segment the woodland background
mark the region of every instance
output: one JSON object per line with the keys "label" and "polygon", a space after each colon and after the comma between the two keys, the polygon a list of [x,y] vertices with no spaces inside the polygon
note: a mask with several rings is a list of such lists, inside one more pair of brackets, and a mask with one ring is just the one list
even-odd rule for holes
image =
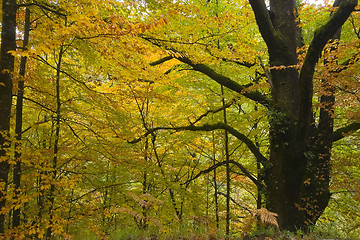
{"label": "woodland background", "polygon": [[[2,75],[11,73],[13,84],[9,131],[2,129],[2,170],[8,166],[8,175],[1,181],[1,234],[6,239],[134,239],[156,237],[174,239],[178,237],[198,238],[223,237],[239,238],[259,234],[279,234],[272,228],[263,225],[276,225],[275,216],[266,207],[261,176],[263,167],[249,147],[248,140],[265,156],[269,156],[269,119],[272,113],[262,105],[248,99],[245,95],[255,91],[269,96],[272,87],[268,77],[270,70],[267,47],[260,34],[252,8],[246,0],[123,1],[107,0],[44,0],[32,1],[18,0],[16,8],[16,46],[9,49],[14,59],[13,69],[1,66]],[[324,78],[333,86],[336,99],[331,115],[337,128],[360,120],[360,76],[358,63],[360,36],[360,13],[355,9],[342,28],[342,35],[333,51],[324,52],[315,69],[313,105],[314,119],[318,118],[321,109],[320,96],[329,94],[322,84]],[[360,137],[356,127],[333,145],[331,161],[330,201],[325,211],[310,229],[316,237],[335,237],[356,239],[360,234]],[[315,31],[328,20],[334,9],[331,2],[315,5],[302,1],[296,1],[298,16],[304,39],[303,49],[298,49],[299,62],[301,63]],[[195,70],[181,58],[213,66],[220,75],[234,77],[243,87],[240,94],[227,88]],[[325,59],[335,58],[341,63],[351,57],[352,63],[346,70],[335,73],[334,66]],[[206,127],[218,123],[230,125],[243,134],[239,138],[221,129]],[[303,233],[300,229],[277,236],[285,238],[293,234],[301,238]],[[5,41],[2,37],[2,56],[5,55]]]}

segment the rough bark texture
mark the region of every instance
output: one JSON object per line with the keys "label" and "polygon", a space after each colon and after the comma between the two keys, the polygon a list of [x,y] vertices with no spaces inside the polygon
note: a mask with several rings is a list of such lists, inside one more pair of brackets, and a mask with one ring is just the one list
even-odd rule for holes
{"label": "rough bark texture", "polygon": [[278,214],[278,221],[281,228],[291,230],[299,228],[306,229],[309,224],[313,224],[326,208],[330,197],[329,189],[330,171],[330,151],[332,146],[333,132],[333,123],[330,111],[334,100],[333,96],[325,96],[320,100],[328,105],[321,112],[319,125],[316,129],[312,116],[313,78],[315,66],[325,45],[341,27],[354,9],[357,4],[357,0],[343,0],[328,22],[316,31],[299,74],[293,66],[297,64],[296,47],[301,36],[296,36],[299,32],[296,25],[294,0],[270,0],[270,7],[271,21],[263,0],[250,0],[261,33],[268,47],[271,70],[271,79],[274,85],[270,107],[270,163],[265,172],[264,179],[267,187],[266,196],[266,204],[268,209]]}
{"label": "rough bark texture", "polygon": [[[3,17],[2,21],[1,42],[0,69],[0,209],[5,206],[5,195],[8,178],[9,166],[7,159],[7,150],[9,146],[8,136],[8,132],[10,128],[10,117],[12,101],[12,73],[14,69],[14,57],[8,52],[16,49],[15,35],[16,31],[16,0],[3,0],[2,9]],[[0,233],[4,233],[4,214],[0,214]]]}

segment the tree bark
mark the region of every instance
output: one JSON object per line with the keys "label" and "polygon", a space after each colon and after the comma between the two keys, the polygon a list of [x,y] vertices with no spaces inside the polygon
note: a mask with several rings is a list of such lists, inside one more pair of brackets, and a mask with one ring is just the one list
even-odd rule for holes
{"label": "tree bark", "polygon": [[[18,90],[16,106],[16,120],[15,133],[17,141],[21,141],[22,137],[22,120],[23,106],[24,84],[24,79],[19,79],[18,86]],[[21,144],[16,144],[15,158],[17,161],[13,171],[13,182],[15,186],[15,198],[17,199],[20,192],[21,176],[21,160],[19,160],[21,153]],[[29,40],[30,24],[30,9],[26,7],[25,14],[24,39],[23,40],[23,49],[26,49]],[[12,228],[14,228],[20,225],[20,207],[13,210]],[[19,73],[21,78],[25,76],[27,57],[21,57],[20,68]]]}
{"label": "tree bark", "polygon": [[[278,221],[281,228],[293,231],[297,229],[306,229],[309,224],[313,224],[326,208],[329,199],[330,153],[332,141],[332,118],[325,108],[321,113],[321,121],[317,130],[315,127],[312,109],[313,87],[312,82],[316,64],[325,45],[341,27],[354,9],[357,4],[357,0],[343,0],[328,22],[316,31],[299,74],[295,67],[298,63],[296,49],[300,37],[296,36],[299,32],[296,25],[294,0],[270,0],[270,6],[271,20],[263,0],[250,0],[260,32],[268,47],[272,81],[274,85],[270,107],[270,164],[265,170],[264,180],[267,186],[266,199],[266,205],[269,210],[278,214]],[[313,135],[318,129],[321,133],[322,141],[313,142],[314,138],[319,137]],[[328,102],[331,108],[333,98],[323,96],[321,101]],[[310,203],[311,208],[307,207]]]}
{"label": "tree bark", "polygon": [[[224,139],[226,166],[226,224],[225,229],[226,239],[230,239],[230,205],[231,191],[230,187],[231,185],[230,170],[230,166],[229,162],[230,158],[229,149],[229,140],[228,131],[224,129]],[[221,86],[222,103],[223,109],[223,118],[224,124],[227,124],[227,117],[225,105],[224,88],[222,84]]]}
{"label": "tree bark", "polygon": [[[315,224],[317,220],[321,215],[328,204],[331,195],[329,187],[330,181],[331,161],[331,151],[333,140],[333,131],[334,119],[333,119],[335,100],[335,87],[326,79],[322,79],[322,89],[327,93],[320,97],[320,113],[318,126],[314,132],[312,143],[311,154],[307,157],[311,159],[307,162],[306,171],[304,177],[306,183],[302,185],[301,198],[301,204],[298,206],[305,211],[305,218],[308,224]],[[335,45],[331,45],[325,50],[324,61],[325,66],[328,64],[337,64],[337,58],[331,56],[338,47]],[[334,35],[330,41],[333,42],[340,40],[341,32],[341,27]],[[333,6],[337,8],[342,0],[336,0]],[[314,154],[312,153],[316,153],[316,161],[311,161]],[[335,75],[338,73],[330,69],[329,72]]]}
{"label": "tree bark", "polygon": [[[218,193],[217,176],[217,171],[215,167],[213,170],[213,177],[214,195],[215,213],[216,228],[218,231],[220,223],[219,218],[219,212],[218,197]],[[213,165],[217,164],[216,163],[216,157],[215,140],[215,136],[214,132],[212,132],[213,150],[212,158],[213,162]]]}
{"label": "tree bark", "polygon": [[55,202],[55,182],[57,179],[58,155],[59,151],[60,129],[61,117],[61,106],[60,85],[62,62],[63,55],[65,52],[63,45],[60,48],[56,68],[56,107],[55,130],[55,136],[53,154],[52,165],[52,169],[51,173],[53,182],[51,184],[49,194],[49,205],[50,203],[49,210],[49,226],[46,231],[46,238],[50,240],[52,233],[52,228],[54,215],[53,211]]}
{"label": "tree bark", "polygon": [[[5,206],[6,202],[5,198],[8,179],[9,167],[7,156],[9,145],[9,140],[10,118],[12,102],[12,88],[13,84],[12,73],[14,69],[14,56],[8,52],[16,50],[16,43],[15,39],[16,31],[16,0],[3,0],[2,9],[3,18],[2,19],[1,45],[0,66],[0,158],[2,158],[0,162],[0,210]],[[4,233],[5,214],[0,214],[0,234]]]}

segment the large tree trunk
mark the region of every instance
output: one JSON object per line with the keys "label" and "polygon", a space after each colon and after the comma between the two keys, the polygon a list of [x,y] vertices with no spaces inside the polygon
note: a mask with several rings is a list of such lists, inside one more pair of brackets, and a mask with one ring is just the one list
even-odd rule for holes
{"label": "large tree trunk", "polygon": [[[7,150],[9,146],[8,134],[10,127],[10,119],[12,100],[12,73],[14,69],[14,57],[8,52],[16,49],[15,35],[16,33],[16,0],[3,0],[2,7],[2,11],[3,17],[2,21],[1,42],[0,69],[0,159],[0,209],[5,206],[5,196],[8,178],[9,166],[7,155]],[[0,234],[4,232],[4,226],[5,214],[0,214]]]}
{"label": "large tree trunk", "polygon": [[[303,219],[296,205],[298,201],[306,162],[303,154],[305,147],[305,139],[303,134],[298,134],[305,130],[299,128],[300,95],[298,71],[294,66],[297,65],[297,55],[296,50],[297,46],[295,13],[293,0],[280,1],[272,0],[270,3],[271,18],[274,28],[282,37],[276,47],[269,47],[269,52],[271,71],[271,78],[274,88],[272,91],[273,101],[271,109],[270,130],[270,167],[266,170],[266,174],[264,179],[267,187],[266,204],[269,210],[277,213],[279,225],[283,228],[289,229],[302,223]],[[280,66],[286,66],[282,69],[276,69]]]}
{"label": "large tree trunk", "polygon": [[297,229],[306,229],[309,224],[314,224],[328,204],[330,196],[329,190],[330,172],[330,152],[332,145],[333,123],[330,111],[334,101],[333,96],[324,96],[321,101],[327,104],[327,109],[321,110],[319,126],[315,127],[312,110],[313,87],[312,82],[315,66],[327,41],[332,38],[349,16],[357,4],[355,0],[336,1],[343,3],[326,24],[315,33],[299,75],[295,67],[298,63],[296,50],[300,37],[297,25],[294,0],[270,0],[270,12],[268,13],[263,0],[250,0],[261,33],[268,47],[271,70],[272,100],[270,104],[270,164],[265,170],[264,180],[267,186],[266,197],[266,205],[269,210],[278,214],[278,222],[281,228],[293,231]]}

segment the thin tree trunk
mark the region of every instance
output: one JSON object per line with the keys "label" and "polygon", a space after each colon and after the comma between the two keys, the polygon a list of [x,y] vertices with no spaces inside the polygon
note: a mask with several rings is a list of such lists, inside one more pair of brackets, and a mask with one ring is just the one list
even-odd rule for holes
{"label": "thin tree trunk", "polygon": [[[10,127],[10,118],[12,102],[12,94],[13,80],[12,73],[14,69],[14,58],[10,52],[16,50],[16,42],[15,38],[16,32],[16,0],[3,0],[2,7],[2,19],[1,44],[0,67],[0,140],[0,157],[6,157],[10,143],[8,139]],[[6,201],[5,197],[8,182],[9,164],[6,159],[0,162],[0,210],[5,207]],[[0,234],[4,234],[5,218],[5,213],[0,214]]]}
{"label": "thin tree trunk", "polygon": [[[230,235],[230,197],[231,199],[230,192],[230,183],[231,179],[230,179],[229,152],[229,139],[227,130],[225,130],[224,133],[225,154],[226,160],[226,238],[229,239]],[[227,124],[227,118],[225,104],[224,90],[223,85],[221,85],[222,103],[222,104],[224,108],[223,112],[223,116],[224,124]]]}
{"label": "thin tree trunk", "polygon": [[[262,188],[259,186],[257,186],[257,199],[256,201],[257,205],[257,209],[261,209],[262,207]],[[262,172],[261,164],[258,160],[256,164],[257,166],[257,178],[258,182],[262,183],[262,175],[261,170]]]}
{"label": "thin tree trunk", "polygon": [[[142,206],[142,217],[141,228],[143,229],[147,229],[148,225],[147,220],[147,211],[146,206]],[[148,186],[147,177],[147,173],[146,168],[143,173],[143,180],[142,185],[143,183],[143,188],[142,193],[145,194],[147,193]],[[147,138],[146,137],[144,149],[145,153],[144,159],[146,165],[149,160],[148,152],[149,146],[149,142],[148,144],[149,139]],[[145,115],[147,115],[148,111],[148,101],[147,103],[146,111]]]}
{"label": "thin tree trunk", "polygon": [[[25,76],[27,57],[21,57],[20,68],[19,72],[20,74],[20,78],[18,84],[18,90],[16,106],[16,121],[15,132],[17,143],[16,145],[15,158],[17,161],[14,167],[13,178],[13,182],[15,186],[15,199],[18,199],[21,181],[21,160],[19,159],[21,155],[21,144],[20,142],[22,138],[22,120],[23,106],[24,84],[24,79],[21,78]],[[26,7],[25,14],[24,39],[23,40],[23,49],[26,49],[28,44],[29,39],[30,25],[30,9]],[[15,208],[13,211],[12,227],[14,228],[20,226],[20,208]]]}
{"label": "thin tree trunk", "polygon": [[[147,100],[143,103],[146,105],[144,110],[142,111],[143,123],[144,126],[147,126],[147,120],[149,113],[149,99],[145,99]],[[148,228],[147,215],[147,211],[146,206],[142,206],[142,218],[141,227],[142,229],[146,229]],[[145,194],[147,193],[148,187],[147,170],[145,169],[143,173],[143,189],[142,193]],[[149,140],[150,139],[146,138],[144,148],[145,154],[144,159],[146,165],[149,160]],[[140,109],[139,109],[140,111],[142,110]]]}
{"label": "thin tree trunk", "polygon": [[[53,180],[51,181],[56,181],[57,173],[57,167],[59,147],[60,132],[61,112],[61,107],[60,86],[61,68],[63,53],[64,55],[64,49],[62,45],[60,48],[56,69],[56,107],[57,105],[56,111],[55,134],[54,147],[52,165],[52,172],[51,172]],[[49,225],[50,225],[47,229],[46,234],[46,238],[50,240],[52,233],[52,221],[54,216],[53,215],[53,210],[55,199],[55,184],[52,183],[50,187],[49,198],[50,205],[49,208]]]}
{"label": "thin tree trunk", "polygon": [[[257,200],[256,198],[257,209],[261,209],[262,207],[262,198],[263,190],[262,186],[257,184]],[[260,184],[262,182],[262,178],[263,178],[261,162],[258,160],[256,161],[257,175],[257,180]],[[255,144],[258,149],[260,149],[260,145],[259,140],[256,136],[255,139]],[[253,129],[256,130],[258,126],[258,122],[256,122]],[[256,104],[254,108],[255,112],[258,111],[258,108]],[[258,84],[258,80],[254,83]]]}
{"label": "thin tree trunk", "polygon": [[[216,228],[219,229],[219,213],[218,198],[218,194],[217,177],[217,168],[214,168],[213,172],[214,190],[214,196],[215,208],[215,212]],[[213,130],[212,132],[213,144],[213,165],[217,164],[216,163],[215,139],[215,135]]]}

